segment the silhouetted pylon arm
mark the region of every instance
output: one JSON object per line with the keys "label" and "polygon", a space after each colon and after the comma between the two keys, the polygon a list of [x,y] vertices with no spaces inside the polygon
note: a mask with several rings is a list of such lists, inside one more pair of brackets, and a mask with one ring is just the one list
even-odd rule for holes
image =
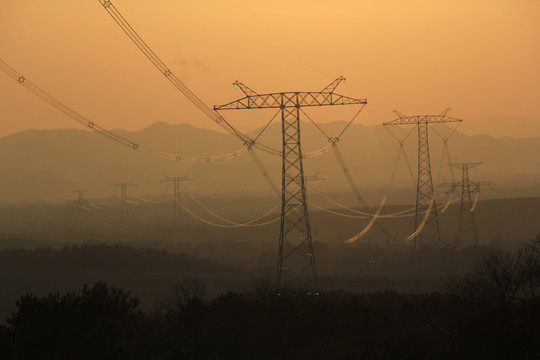
{"label": "silhouetted pylon arm", "polygon": [[214,106],[214,110],[258,109],[269,108],[286,108],[320,106],[343,105],[367,104],[367,99],[356,99],[330,92],[285,92],[283,93],[273,93],[258,95],[250,95],[245,97],[223,105]]}
{"label": "silhouetted pylon arm", "polygon": [[236,81],[232,84],[238,87],[246,96],[257,96],[258,94],[250,88],[244,84],[238,81]]}
{"label": "silhouetted pylon arm", "polygon": [[397,110],[393,110],[393,111],[399,118],[403,118],[406,117],[406,116]]}
{"label": "silhouetted pylon arm", "polygon": [[447,165],[460,169],[464,168],[465,166],[468,170],[469,169],[479,166],[483,164],[482,162],[479,162],[475,163],[451,163]]}
{"label": "silhouetted pylon arm", "polygon": [[334,92],[334,91],[341,82],[346,80],[346,78],[342,76],[339,76],[339,77],[323,89],[322,92],[330,92],[330,93]]}
{"label": "silhouetted pylon arm", "polygon": [[[473,187],[477,187],[490,186],[497,185],[493,182],[489,181],[478,181],[480,182],[469,181],[470,186]],[[455,188],[460,187],[462,186],[462,182],[457,182],[455,183],[443,183],[438,186],[442,187],[446,187]]]}
{"label": "silhouetted pylon arm", "polygon": [[451,117],[445,115],[447,112],[442,112],[441,114],[435,115],[426,115],[404,116],[397,111],[393,111],[399,116],[399,118],[389,122],[383,123],[383,125],[407,125],[412,124],[435,123],[462,122],[463,120]]}
{"label": "silhouetted pylon arm", "polygon": [[439,116],[445,116],[448,112],[452,110],[452,109],[453,108],[449,107],[447,108],[440,113]]}

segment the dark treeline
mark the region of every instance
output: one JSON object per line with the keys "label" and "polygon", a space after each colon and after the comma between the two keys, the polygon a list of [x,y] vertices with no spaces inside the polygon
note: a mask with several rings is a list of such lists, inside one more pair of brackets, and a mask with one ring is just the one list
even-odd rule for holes
{"label": "dark treeline", "polygon": [[59,271],[72,271],[76,268],[96,270],[98,268],[103,271],[110,272],[128,269],[135,272],[150,268],[157,270],[169,270],[178,273],[191,272],[206,273],[231,271],[232,268],[210,260],[199,259],[183,254],[174,254],[164,250],[146,249],[115,245],[93,244],[66,246],[59,249],[39,248],[31,251],[18,249],[5,249],[0,251],[0,268],[11,266],[16,264],[30,271],[48,269],[55,269]]}
{"label": "dark treeline", "polygon": [[225,293],[214,297],[205,298],[205,281],[200,279],[185,279],[177,282],[152,310],[140,311],[138,299],[127,291],[98,282],[79,291],[60,294],[56,292],[40,296],[28,294],[19,298],[15,309],[0,329],[0,358],[7,359],[202,359],[431,359],[487,359],[538,358],[540,351],[537,342],[540,332],[540,238],[516,252],[498,250],[482,256],[466,274],[451,279],[444,291],[426,294],[408,295],[390,291],[362,294],[345,291],[327,291],[314,295],[291,288],[277,291],[269,281],[258,280],[242,291]]}
{"label": "dark treeline", "polygon": [[197,259],[182,253],[174,254],[164,250],[146,249],[111,245],[93,244],[90,245],[65,246],[59,249],[43,248],[32,250],[10,249],[0,250],[0,319],[4,319],[13,308],[16,300],[23,293],[30,292],[40,295],[56,291],[64,292],[79,289],[81,284],[103,281],[115,286],[132,290],[141,301],[144,309],[151,307],[166,290],[171,283],[186,277],[198,277],[207,282],[210,296],[230,290],[235,290],[248,280],[250,275],[231,266],[226,266],[211,260]]}
{"label": "dark treeline", "polygon": [[[82,284],[103,281],[112,286],[130,290],[139,298],[143,311],[152,307],[173,282],[183,278],[198,277],[206,282],[208,296],[214,296],[229,291],[239,291],[254,278],[275,277],[277,247],[275,243],[233,242],[215,241],[196,244],[182,243],[153,242],[154,249],[145,247],[145,243],[133,242],[128,245],[106,245],[93,242],[83,245],[73,245],[56,248],[37,248],[33,250],[11,249],[0,250],[0,322],[13,310],[16,299],[23,293],[30,292],[41,295],[55,291],[75,291]],[[423,248],[414,254],[410,247],[378,247],[365,244],[334,244],[315,242],[314,246],[318,265],[319,282],[323,290],[341,290],[357,292],[371,292],[387,290],[410,293],[439,291],[443,286],[449,274],[463,274],[478,257],[488,253],[492,248],[474,246],[461,249],[446,249],[442,261],[438,249]],[[7,239],[13,243],[22,243],[25,239]]]}

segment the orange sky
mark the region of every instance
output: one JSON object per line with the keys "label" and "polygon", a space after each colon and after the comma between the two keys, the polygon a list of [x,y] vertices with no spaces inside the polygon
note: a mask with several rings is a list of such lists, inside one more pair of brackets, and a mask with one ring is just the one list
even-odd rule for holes
{"label": "orange sky", "polygon": [[[538,119],[538,125],[530,134],[540,136],[540,65],[540,2],[536,0],[408,0],[359,1],[355,0],[282,0],[266,1],[244,0],[145,0],[112,0],[116,7],[169,67],[209,105],[222,104],[243,96],[231,83],[240,80],[259,92],[284,91],[317,91],[341,74],[349,79],[337,92],[353,97],[369,99],[366,114],[358,120],[374,125],[393,119],[392,109],[398,109],[405,114],[438,113],[450,105],[454,110],[450,115],[465,119],[462,131],[469,125],[496,135],[486,119],[497,117]],[[0,57],[30,80],[61,101],[105,127],[137,130],[159,120],[174,123],[186,122],[199,127],[218,129],[168,83],[132,44],[97,0],[17,1],[0,2]],[[0,136],[27,129],[78,127],[74,122],[32,95],[4,74],[0,72]],[[227,112],[232,122],[245,131],[264,125],[267,114],[255,113],[251,119]],[[355,109],[337,109],[314,119],[322,122],[350,119]]]}

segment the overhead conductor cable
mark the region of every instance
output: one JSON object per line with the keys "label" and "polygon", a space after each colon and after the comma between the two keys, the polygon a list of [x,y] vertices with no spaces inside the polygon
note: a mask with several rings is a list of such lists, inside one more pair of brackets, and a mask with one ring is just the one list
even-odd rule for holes
{"label": "overhead conductor cable", "polygon": [[158,151],[144,145],[136,143],[111,131],[92,121],[59,101],[41,89],[19,73],[2,60],[0,58],[0,70],[2,70],[22,86],[47,103],[88,129],[122,145],[126,146],[135,150],[145,152],[158,157],[169,160],[174,160],[179,162],[198,163],[206,163],[218,161],[222,161],[236,158],[248,152],[248,150],[244,148],[222,155],[208,156],[202,157],[188,156],[177,154]]}

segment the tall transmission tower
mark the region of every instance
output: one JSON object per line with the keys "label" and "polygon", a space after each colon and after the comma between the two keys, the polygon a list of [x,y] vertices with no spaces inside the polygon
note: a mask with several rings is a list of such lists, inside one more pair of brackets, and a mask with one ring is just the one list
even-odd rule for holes
{"label": "tall transmission tower", "polygon": [[128,215],[127,187],[138,186],[132,181],[130,182],[123,182],[121,183],[113,182],[113,187],[120,187],[121,189],[121,223],[125,226],[127,221]]}
{"label": "tall transmission tower", "polygon": [[424,245],[435,242],[442,249],[442,244],[438,219],[431,169],[428,132],[429,124],[436,123],[463,122],[462,121],[445,115],[452,109],[448,108],[438,115],[424,115],[406,116],[394,110],[398,118],[389,122],[383,123],[383,125],[416,125],[418,133],[418,169],[415,226],[416,230],[423,221],[425,212],[431,207],[431,212],[428,216],[423,228],[414,238],[414,249],[417,249],[419,245]]}
{"label": "tall transmission tower", "polygon": [[186,175],[186,176],[179,177],[179,176],[174,177],[170,177],[165,174],[165,177],[159,181],[163,183],[170,182],[173,184],[173,193],[174,198],[173,205],[173,224],[183,223],[184,219],[181,205],[180,188],[181,182],[192,181],[194,180]]}
{"label": "tall transmission tower", "polygon": [[259,94],[238,81],[234,83],[243,91],[246,96],[238,100],[219,106],[214,106],[214,110],[265,109],[274,108],[281,109],[282,135],[282,189],[281,193],[282,201],[278,258],[277,281],[278,289],[286,283],[294,283],[305,285],[309,291],[318,291],[318,285],[316,265],[313,249],[312,238],[306,201],[306,189],[302,158],[300,127],[300,111],[302,107],[364,104],[368,102],[364,99],[355,99],[333,93],[335,89],[344,78],[340,77],[319,92],[286,92]]}
{"label": "tall transmission tower", "polygon": [[[478,244],[478,237],[474,214],[474,210],[476,203],[478,194],[481,186],[486,186],[493,185],[493,183],[488,181],[478,182],[471,181],[469,175],[469,169],[482,165],[481,161],[480,163],[451,163],[450,166],[461,169],[462,178],[460,182],[448,183],[440,184],[444,187],[450,187],[452,192],[455,192],[458,187],[460,190],[460,206],[458,232],[458,240],[461,245],[473,243]],[[475,198],[473,201],[473,193],[477,193]]]}

